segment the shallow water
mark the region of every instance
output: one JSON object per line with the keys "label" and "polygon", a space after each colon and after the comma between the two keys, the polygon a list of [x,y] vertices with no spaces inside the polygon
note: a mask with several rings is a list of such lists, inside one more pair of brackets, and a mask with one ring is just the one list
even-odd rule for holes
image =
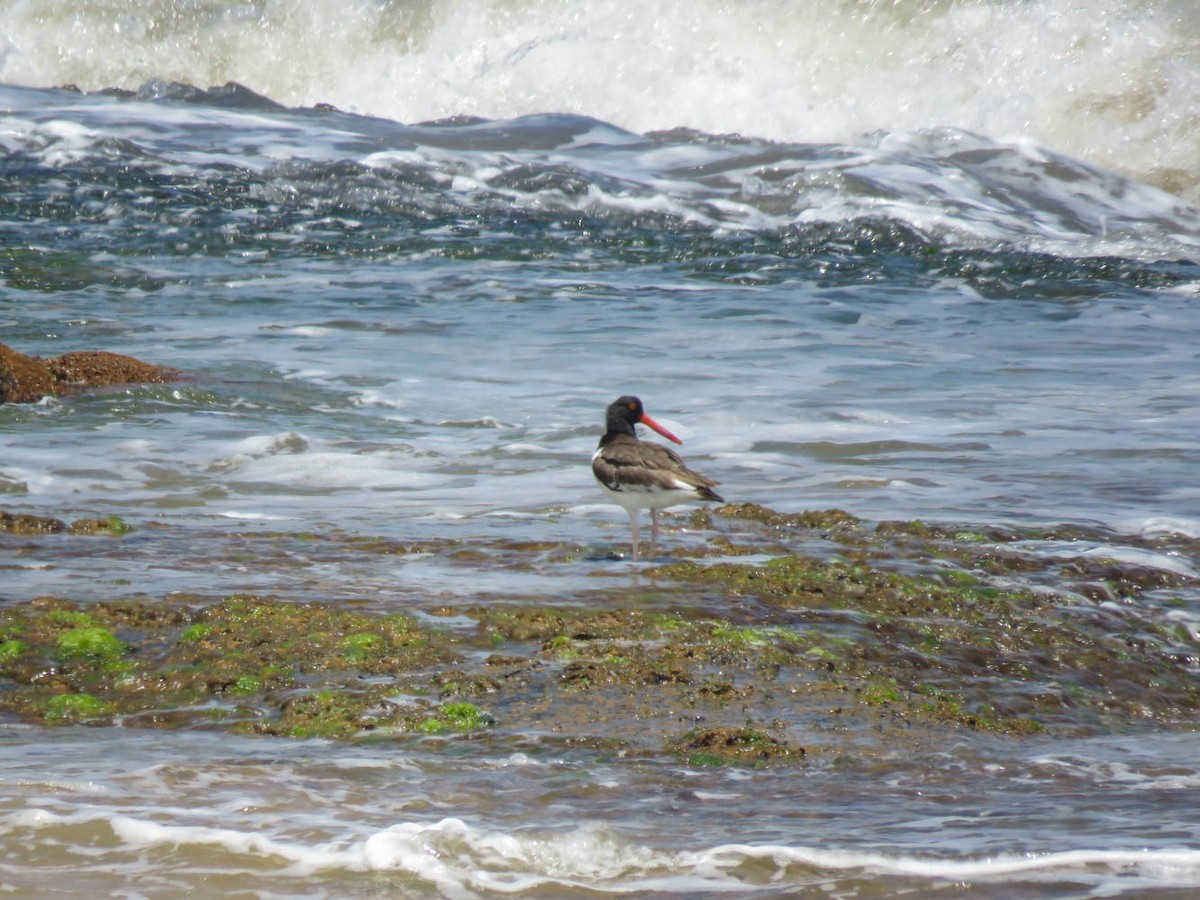
{"label": "shallow water", "polygon": [[[126,83],[107,68],[32,78],[17,37],[64,22],[12,6],[4,77],[36,87],[0,86],[0,341],[31,355],[104,348],[188,371],[182,384],[104,390],[0,410],[0,509],[65,518],[119,515],[135,528],[124,538],[0,536],[0,603],[51,594],[83,601],[185,594],[213,602],[235,590],[428,614],[445,605],[528,602],[673,608],[687,597],[630,579],[625,514],[600,498],[587,467],[607,402],[637,392],[729,499],[791,511],[840,507],[868,520],[913,519],[970,526],[1089,525],[1088,539],[1012,544],[1032,557],[1112,559],[1193,578],[1200,562],[1154,536],[1200,534],[1198,387],[1200,215],[1150,171],[1195,153],[1139,120],[1128,159],[1088,143],[1112,111],[1095,105],[1067,140],[1008,126],[1022,116],[976,117],[965,99],[909,121],[881,121],[871,90],[858,94],[865,128],[806,126],[750,104],[750,122],[665,116],[655,103],[610,114],[587,100],[504,110],[498,120],[405,125],[420,118],[488,110],[452,101],[426,112],[344,98],[354,79],[288,87],[240,78],[285,105],[327,101],[382,117],[286,108],[244,91],[189,92],[167,81],[223,82],[215,67]],[[108,728],[39,729],[8,721],[0,732],[1,885],[18,893],[125,894],[241,893],[246,896],[744,894],[1012,896],[1189,895],[1200,882],[1195,814],[1197,737],[1154,730],[1080,738],[959,734],[919,755],[893,748],[786,769],[690,769],[673,759],[564,746],[558,735],[341,744]],[[1133,623],[1166,614],[1195,634],[1200,615],[1194,584],[1114,599]],[[428,552],[369,556],[330,549],[343,537],[424,543]],[[670,518],[669,547],[686,554],[707,542],[682,513]],[[1110,4],[1102,11],[1163,35],[1166,20],[1134,4]],[[521,541],[580,546],[582,553],[549,566]],[[65,82],[142,89],[125,98],[46,89]],[[765,136],[733,139],[692,132],[637,133],[681,124]],[[1193,76],[1179,69],[1157,100],[1167,110]],[[553,43],[544,41],[490,73],[519,71]],[[486,571],[451,557],[450,545],[489,554]],[[1029,6],[1065,28],[1079,14],[1045,3]],[[993,7],[956,3],[955,30]],[[1050,38],[1026,78],[1052,65]],[[580,46],[603,47],[585,21]],[[487,77],[480,97],[509,95]],[[1049,102],[1035,91],[1021,116]]]}
{"label": "shallow water", "polygon": [[1093,892],[1184,893],[1195,885],[1200,859],[1192,801],[1198,780],[1195,735],[1061,741],[960,738],[920,759],[899,757],[785,770],[694,769],[649,759],[614,759],[584,751],[557,751],[532,739],[524,750],[494,754],[461,741],[398,754],[390,744],[345,745],[218,738],[210,735],[62,729],[31,742],[19,728],[4,734],[8,791],[2,814],[8,852],[5,886],[22,893],[50,880],[64,892],[126,891],[170,897],[188,890],[295,896],[372,896],[380,893],[464,895],[499,893],[566,896],[625,894],[709,896],[763,894],[886,896],[905,890],[933,896],[1086,895]]}

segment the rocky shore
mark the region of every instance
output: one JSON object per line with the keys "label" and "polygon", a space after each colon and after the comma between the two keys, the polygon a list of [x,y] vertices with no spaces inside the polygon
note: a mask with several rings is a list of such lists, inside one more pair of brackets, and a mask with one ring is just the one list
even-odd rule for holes
{"label": "rocky shore", "polygon": [[[402,608],[382,612],[363,601],[295,602],[284,596],[135,598],[119,592],[101,602],[81,603],[64,596],[23,599],[0,607],[0,715],[39,724],[215,729],[275,736],[348,740],[552,742],[621,754],[673,754],[697,764],[801,765],[812,758],[868,755],[899,744],[917,747],[964,730],[1024,736],[1193,727],[1200,707],[1200,640],[1170,612],[1200,587],[1191,576],[1103,557],[1031,552],[1028,546],[1091,542],[1195,559],[1200,548],[1191,538],[1118,536],[1065,527],[1051,531],[933,527],[917,522],[868,523],[838,510],[787,514],[749,504],[695,512],[687,528],[707,534],[707,545],[642,568],[638,582],[653,586],[653,604],[637,594],[509,598],[498,604],[466,594],[417,616]],[[514,568],[552,572],[588,560],[589,549],[571,544],[437,541],[405,544],[364,535],[258,535],[258,546],[302,546],[323,560],[437,555],[483,592],[491,574]],[[55,540],[130,540],[140,526],[115,518],[70,525],[57,519],[0,514],[0,541],[51,557]],[[254,544],[214,534],[193,539],[196,554],[238,553],[242,565],[253,565]]]}

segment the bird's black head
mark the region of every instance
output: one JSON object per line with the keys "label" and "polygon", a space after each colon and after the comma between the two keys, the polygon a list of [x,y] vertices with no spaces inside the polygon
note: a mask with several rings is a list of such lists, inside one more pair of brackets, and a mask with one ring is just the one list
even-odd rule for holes
{"label": "bird's black head", "polygon": [[634,396],[626,395],[619,398],[608,406],[606,413],[606,433],[602,440],[602,444],[619,434],[624,434],[636,437],[635,424],[644,424],[673,442],[679,444],[681,440],[645,413],[641,399]]}
{"label": "bird's black head", "polygon": [[641,400],[635,396],[625,395],[612,402],[607,408],[606,415],[606,429],[608,433],[623,433],[636,435],[634,426],[642,421],[644,416],[644,408]]}

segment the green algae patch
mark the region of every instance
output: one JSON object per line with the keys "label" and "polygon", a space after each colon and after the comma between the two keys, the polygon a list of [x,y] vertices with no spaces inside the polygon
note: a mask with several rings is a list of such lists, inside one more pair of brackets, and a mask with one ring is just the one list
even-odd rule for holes
{"label": "green algae patch", "polygon": [[559,635],[543,643],[543,652],[549,656],[566,661],[576,660],[580,655],[580,650],[573,639],[566,635]]}
{"label": "green algae patch", "polygon": [[232,684],[228,686],[227,690],[230,695],[248,695],[261,693],[266,690],[267,681],[262,677],[255,675],[241,675]]}
{"label": "green algae patch", "polygon": [[493,723],[493,719],[473,704],[465,702],[445,703],[441,710],[441,717],[448,722],[457,730],[466,731],[476,730]]}
{"label": "green algae patch", "polygon": [[893,679],[888,679],[883,682],[868,682],[858,689],[857,693],[859,701],[870,706],[887,706],[900,702],[902,698],[898,683]]}
{"label": "green algae patch", "polygon": [[125,535],[133,531],[132,527],[119,516],[111,515],[103,519],[93,518],[74,520],[67,529],[70,534],[79,535],[104,535],[118,537]]}
{"label": "green algae patch", "polygon": [[29,649],[29,645],[19,639],[11,638],[0,642],[0,667],[15,660]]}
{"label": "green algae patch", "polygon": [[56,641],[56,648],[59,658],[65,661],[82,662],[97,665],[109,665],[119,660],[129,652],[130,648],[109,631],[99,627],[84,627],[73,629],[60,635]]}
{"label": "green algae patch", "polygon": [[[82,607],[62,599],[45,598],[0,609],[0,713],[35,721],[56,721],[85,715],[65,715],[54,696],[88,695],[103,703],[105,714],[132,716],[131,723],[165,727],[244,727],[246,722],[269,723],[266,732],[304,736],[350,736],[377,721],[384,687],[364,691],[364,678],[385,682],[456,660],[449,636],[417,629],[406,616],[368,614],[316,604],[293,604],[237,594],[211,606],[109,600]],[[213,704],[225,708],[227,715],[216,715]]]}
{"label": "green algae patch", "polygon": [[70,693],[52,696],[45,701],[43,712],[43,719],[49,723],[59,723],[76,722],[86,719],[92,719],[108,715],[112,712],[112,705],[88,693]]}
{"label": "green algae patch", "polygon": [[344,636],[339,643],[339,647],[345,659],[351,663],[357,663],[365,660],[384,649],[385,642],[382,636],[369,632],[362,632]]}
{"label": "green algae patch", "polygon": [[181,644],[196,643],[206,638],[212,633],[213,627],[207,623],[197,623],[186,628],[179,636],[177,640]]}
{"label": "green algae patch", "polygon": [[494,725],[494,719],[473,703],[458,701],[443,704],[434,714],[423,719],[415,725],[414,730],[422,734],[433,735],[454,731],[459,732],[473,732]]}
{"label": "green algae patch", "polygon": [[48,612],[46,618],[48,622],[56,624],[80,629],[94,627],[96,622],[93,616],[82,610],[57,608]]}

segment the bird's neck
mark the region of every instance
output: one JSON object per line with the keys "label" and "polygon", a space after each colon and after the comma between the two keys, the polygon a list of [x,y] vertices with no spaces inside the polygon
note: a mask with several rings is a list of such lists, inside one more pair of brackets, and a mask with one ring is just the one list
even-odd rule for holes
{"label": "bird's neck", "polygon": [[599,447],[604,447],[618,440],[638,440],[636,433],[631,425],[626,428],[609,429],[599,441]]}

